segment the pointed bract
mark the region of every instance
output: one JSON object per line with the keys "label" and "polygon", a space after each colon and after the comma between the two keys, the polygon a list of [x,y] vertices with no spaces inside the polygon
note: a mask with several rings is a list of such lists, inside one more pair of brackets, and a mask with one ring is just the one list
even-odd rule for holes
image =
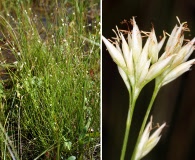
{"label": "pointed bract", "polygon": [[194,46],[193,45],[195,41],[195,38],[193,39],[180,49],[180,50],[175,58],[174,57],[173,65],[176,66],[186,61],[189,57],[193,51],[194,50]]}
{"label": "pointed bract", "polygon": [[130,50],[128,45],[123,35],[121,33],[122,45],[122,49],[125,61],[127,66],[127,70],[128,74],[130,74],[132,77],[134,73],[133,61],[132,56],[132,50]]}
{"label": "pointed bract", "polygon": [[172,60],[173,59],[175,55],[172,55],[170,56],[165,59],[161,61],[159,61],[151,66],[149,70],[147,75],[146,80],[150,81],[155,78],[159,75],[165,70],[166,70],[167,67],[171,64]]}
{"label": "pointed bract", "polygon": [[136,62],[139,58],[140,53],[141,55],[142,45],[142,39],[140,31],[135,21],[134,16],[132,21],[133,25],[132,36],[132,41],[131,45],[133,54],[133,57],[135,62],[136,64]]}
{"label": "pointed bract", "polygon": [[102,35],[102,39],[108,50],[114,62],[122,68],[125,68],[126,66],[125,61],[122,55],[119,51],[120,50],[116,49],[116,47],[112,44],[103,36]]}
{"label": "pointed bract", "polygon": [[165,32],[163,32],[164,35],[160,42],[158,44],[158,50],[160,51],[165,41],[166,37]]}
{"label": "pointed bract", "polygon": [[184,63],[183,63],[176,67],[168,73],[165,77],[162,82],[162,85],[167,85],[165,84],[169,83],[177,78],[190,69],[191,65],[195,62],[195,59],[188,61]]}
{"label": "pointed bract", "polygon": [[129,80],[126,74],[123,70],[123,69],[118,66],[118,69],[121,76],[128,90],[130,89],[130,85]]}
{"label": "pointed bract", "polygon": [[149,54],[148,55],[150,59],[151,57],[151,62],[153,63],[157,62],[158,58],[159,49],[158,48],[158,44],[154,29],[152,29],[152,30],[149,37],[150,39],[149,49],[148,50]]}
{"label": "pointed bract", "polygon": [[176,25],[171,34],[167,43],[166,50],[165,48],[166,52],[170,55],[171,54],[177,53],[178,51],[181,47],[183,42],[184,36],[183,37],[183,32],[185,28],[184,25],[186,23],[182,23],[184,24],[181,24],[179,28],[176,26],[178,25]]}

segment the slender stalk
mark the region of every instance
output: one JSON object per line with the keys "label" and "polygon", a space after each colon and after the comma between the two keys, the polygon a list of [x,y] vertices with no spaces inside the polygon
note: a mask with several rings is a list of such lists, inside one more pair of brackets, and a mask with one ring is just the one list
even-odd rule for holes
{"label": "slender stalk", "polygon": [[135,91],[133,88],[133,92],[134,93],[129,92],[129,107],[128,114],[126,122],[126,127],[125,134],[124,138],[123,143],[121,154],[120,160],[124,160],[127,146],[129,134],[132,120],[134,109],[137,98],[140,92],[140,91],[137,93],[134,92]]}
{"label": "slender stalk", "polygon": [[19,160],[17,153],[14,146],[11,141],[4,128],[0,122],[0,130],[4,135],[6,137],[2,137],[5,138],[5,141],[4,141],[8,149],[13,160]]}
{"label": "slender stalk", "polygon": [[143,121],[142,124],[139,134],[135,147],[133,153],[131,160],[136,160],[135,157],[138,150],[138,145],[140,142],[141,137],[143,132],[146,125],[146,123],[150,113],[152,107],[155,99],[161,87],[162,86],[158,83],[155,83],[155,86],[153,94],[148,107]]}

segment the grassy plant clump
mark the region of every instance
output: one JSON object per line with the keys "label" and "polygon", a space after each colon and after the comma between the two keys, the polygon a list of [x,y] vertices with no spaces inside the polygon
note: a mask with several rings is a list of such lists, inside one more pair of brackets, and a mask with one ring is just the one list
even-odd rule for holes
{"label": "grassy plant clump", "polygon": [[[7,69],[10,78],[6,81],[2,81],[0,89],[1,100],[0,107],[0,155],[1,159],[75,159],[99,159],[100,155],[99,151],[100,135],[100,80],[99,75],[100,51],[99,46],[100,34],[98,1],[83,1],[71,0],[63,2],[52,2],[48,1],[47,6],[40,6],[39,1],[29,2],[25,4],[18,0],[10,9],[6,2],[1,4],[4,10],[0,18],[4,47],[14,55],[15,60],[11,63],[2,62],[1,66]],[[4,86],[9,82],[9,87]]]}

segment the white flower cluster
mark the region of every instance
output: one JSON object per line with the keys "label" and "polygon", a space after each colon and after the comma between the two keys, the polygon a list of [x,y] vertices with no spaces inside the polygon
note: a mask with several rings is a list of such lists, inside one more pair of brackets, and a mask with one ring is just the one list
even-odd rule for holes
{"label": "white flower cluster", "polygon": [[152,80],[156,78],[161,86],[162,86],[172,81],[188,70],[195,61],[194,59],[187,61],[189,57],[192,53],[194,49],[195,38],[183,45],[184,37],[184,31],[189,30],[187,27],[186,22],[183,23],[179,26],[175,26],[167,42],[164,53],[159,57],[159,53],[165,41],[166,37],[164,32],[164,36],[158,44],[157,40],[154,29],[154,27],[148,35],[148,38],[143,48],[142,47],[142,38],[141,33],[136,23],[134,17],[132,20],[133,30],[128,32],[127,41],[121,31],[117,29],[116,38],[114,38],[115,42],[111,43],[102,35],[102,39],[106,46],[114,62],[118,65],[119,71],[129,91],[130,86],[137,88],[142,88],[146,84]]}

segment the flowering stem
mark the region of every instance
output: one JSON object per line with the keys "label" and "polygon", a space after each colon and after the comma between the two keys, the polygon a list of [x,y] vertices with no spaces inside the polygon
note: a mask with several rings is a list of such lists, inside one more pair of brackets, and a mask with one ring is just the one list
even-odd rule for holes
{"label": "flowering stem", "polygon": [[123,143],[121,154],[120,160],[124,160],[127,146],[129,134],[130,130],[131,124],[132,119],[135,105],[135,103],[139,94],[139,92],[135,93],[136,92],[131,93],[129,90],[129,107],[128,114],[126,122],[126,127],[125,134],[124,138]]}
{"label": "flowering stem", "polygon": [[160,84],[156,82],[155,85],[154,91],[148,107],[143,121],[142,124],[139,134],[135,147],[133,153],[131,160],[138,160],[134,158],[137,158],[135,157],[137,152],[138,152],[138,145],[140,142],[141,137],[143,132],[146,125],[146,123],[150,113],[152,107],[155,99],[161,87],[161,86]]}

